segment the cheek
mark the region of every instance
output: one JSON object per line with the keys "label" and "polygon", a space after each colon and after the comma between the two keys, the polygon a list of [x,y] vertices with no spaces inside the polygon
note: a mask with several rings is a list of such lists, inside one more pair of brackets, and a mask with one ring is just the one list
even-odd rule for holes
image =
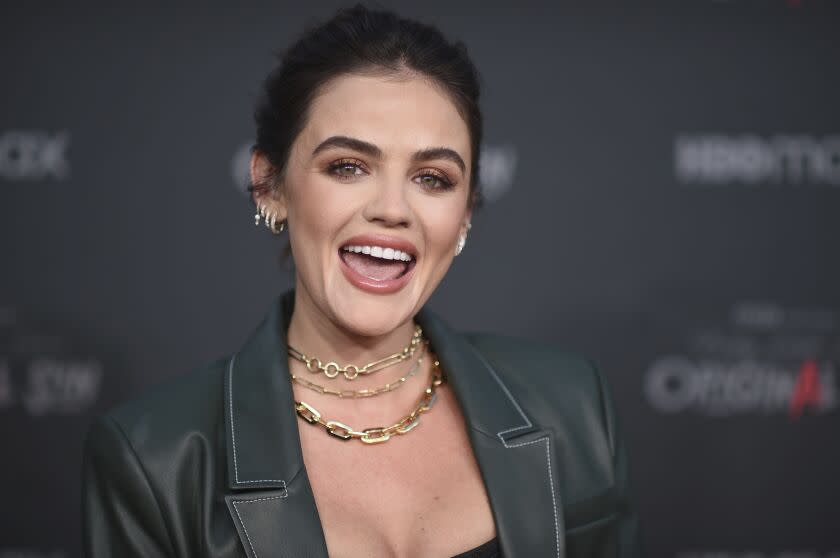
{"label": "cheek", "polygon": [[321,235],[332,233],[334,235],[339,229],[353,214],[357,196],[353,195],[352,189],[336,184],[327,177],[314,173],[304,176],[296,182],[289,198],[289,207],[290,215],[300,231],[315,231]]}
{"label": "cheek", "polygon": [[329,264],[333,246],[339,232],[352,217],[356,209],[354,205],[354,195],[346,189],[339,188],[327,178],[312,174],[302,177],[295,181],[289,193],[289,224],[296,265],[301,268],[312,269],[316,266],[324,266]]}
{"label": "cheek", "polygon": [[465,204],[458,200],[438,200],[430,201],[423,209],[423,227],[425,232],[427,247],[438,258],[447,255],[450,249],[454,249],[460,229],[465,216],[464,208]]}

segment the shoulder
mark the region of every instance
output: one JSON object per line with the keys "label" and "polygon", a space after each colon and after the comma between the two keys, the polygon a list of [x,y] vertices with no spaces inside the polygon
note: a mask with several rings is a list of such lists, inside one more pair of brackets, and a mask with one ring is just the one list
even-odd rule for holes
{"label": "shoulder", "polygon": [[527,391],[543,392],[547,388],[564,393],[573,398],[584,396],[600,397],[604,381],[593,361],[581,354],[565,350],[550,344],[497,334],[483,333],[468,333],[464,336],[477,351],[499,374],[505,383],[520,385]]}
{"label": "shoulder", "polygon": [[556,439],[555,456],[560,464],[558,478],[563,496],[567,547],[571,555],[590,555],[606,540],[619,541],[622,555],[640,556],[637,516],[631,504],[627,450],[619,429],[608,383],[595,364],[584,356],[546,344],[498,335],[466,334],[467,339],[526,413],[540,426],[551,431]]}
{"label": "shoulder", "polygon": [[[95,419],[88,430],[84,444],[82,482],[82,497],[86,553],[90,555],[173,556],[182,553],[191,540],[187,535],[196,528],[199,509],[207,500],[206,494],[220,476],[215,473],[224,442],[223,385],[228,359],[221,359],[159,383],[137,397],[118,405]],[[184,482],[186,478],[197,482]]]}
{"label": "shoulder", "polygon": [[173,443],[189,434],[211,433],[222,421],[224,392],[223,385],[225,371],[229,363],[229,357],[223,357],[187,372],[158,383],[137,396],[113,407],[97,418],[89,434],[93,439],[88,443],[96,443],[97,433],[103,431],[102,425],[106,423],[119,430],[125,439],[139,455],[167,446],[171,448]]}
{"label": "shoulder", "polygon": [[524,366],[534,365],[528,368],[527,373],[531,379],[577,383],[590,381],[597,377],[597,371],[592,361],[581,354],[564,350],[552,344],[499,334],[478,332],[464,333],[465,338],[484,356],[495,360],[497,365],[508,367],[513,366],[520,374]]}
{"label": "shoulder", "polygon": [[572,429],[587,429],[590,436],[594,425],[603,433],[603,439],[613,446],[612,405],[607,381],[594,362],[584,355],[546,343],[497,334],[481,333],[466,333],[465,337],[496,374],[498,379],[521,405],[538,423],[564,431]]}

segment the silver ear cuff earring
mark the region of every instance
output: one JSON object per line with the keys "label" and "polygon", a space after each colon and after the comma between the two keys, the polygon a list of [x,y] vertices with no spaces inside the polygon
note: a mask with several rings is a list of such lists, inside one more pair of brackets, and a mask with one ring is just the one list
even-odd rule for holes
{"label": "silver ear cuff earring", "polygon": [[258,204],[258,212],[254,215],[255,221],[255,225],[259,226],[261,219],[264,219],[265,226],[275,235],[279,235],[285,228],[285,220],[281,220],[280,223],[276,222],[277,215],[275,212],[271,212],[264,206]]}
{"label": "silver ear cuff earring", "polygon": [[[466,243],[467,233],[466,231],[459,235],[458,241],[456,245],[455,252],[455,256],[458,256],[463,250]],[[466,222],[466,227],[467,231],[471,228],[471,224]]]}

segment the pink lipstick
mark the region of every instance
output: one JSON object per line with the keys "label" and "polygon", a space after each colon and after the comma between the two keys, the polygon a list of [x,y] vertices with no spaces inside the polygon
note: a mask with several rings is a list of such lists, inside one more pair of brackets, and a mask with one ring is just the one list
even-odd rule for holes
{"label": "pink lipstick", "polygon": [[376,294],[389,294],[398,291],[410,281],[417,260],[417,249],[411,242],[397,237],[382,235],[359,235],[351,238],[343,243],[338,253],[342,271],[350,283],[362,290]]}

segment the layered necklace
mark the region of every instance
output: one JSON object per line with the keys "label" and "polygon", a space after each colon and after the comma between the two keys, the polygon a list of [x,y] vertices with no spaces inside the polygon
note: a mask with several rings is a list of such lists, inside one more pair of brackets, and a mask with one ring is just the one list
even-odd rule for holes
{"label": "layered necklace", "polygon": [[[342,366],[333,361],[325,363],[321,360],[307,355],[289,345],[287,355],[305,364],[307,370],[312,374],[323,374],[328,380],[335,379],[340,373],[349,380],[379,371],[410,359],[418,352],[418,357],[406,374],[394,381],[372,389],[346,390],[336,390],[301,377],[290,371],[291,381],[318,393],[344,398],[359,398],[376,396],[390,392],[404,385],[422,366],[428,347],[428,341],[423,338],[421,327],[417,324],[409,344],[401,351],[361,366],[350,364]],[[440,367],[439,361],[432,355],[433,367],[431,380],[410,412],[389,426],[385,427],[374,427],[357,430],[340,421],[324,419],[318,410],[306,402],[295,400],[295,409],[298,416],[308,423],[322,426],[330,436],[343,440],[357,439],[366,444],[375,444],[388,441],[392,436],[405,434],[417,426],[420,416],[431,409],[437,397],[437,390],[445,381],[445,377]]]}
{"label": "layered necklace", "polygon": [[416,324],[410,343],[401,351],[377,360],[360,367],[352,364],[342,366],[332,361],[325,364],[318,358],[310,357],[288,345],[288,355],[304,363],[308,371],[315,374],[322,373],[329,379],[335,379],[341,372],[347,380],[353,380],[362,375],[367,375],[377,371],[397,364],[412,357],[422,339],[422,328]]}

